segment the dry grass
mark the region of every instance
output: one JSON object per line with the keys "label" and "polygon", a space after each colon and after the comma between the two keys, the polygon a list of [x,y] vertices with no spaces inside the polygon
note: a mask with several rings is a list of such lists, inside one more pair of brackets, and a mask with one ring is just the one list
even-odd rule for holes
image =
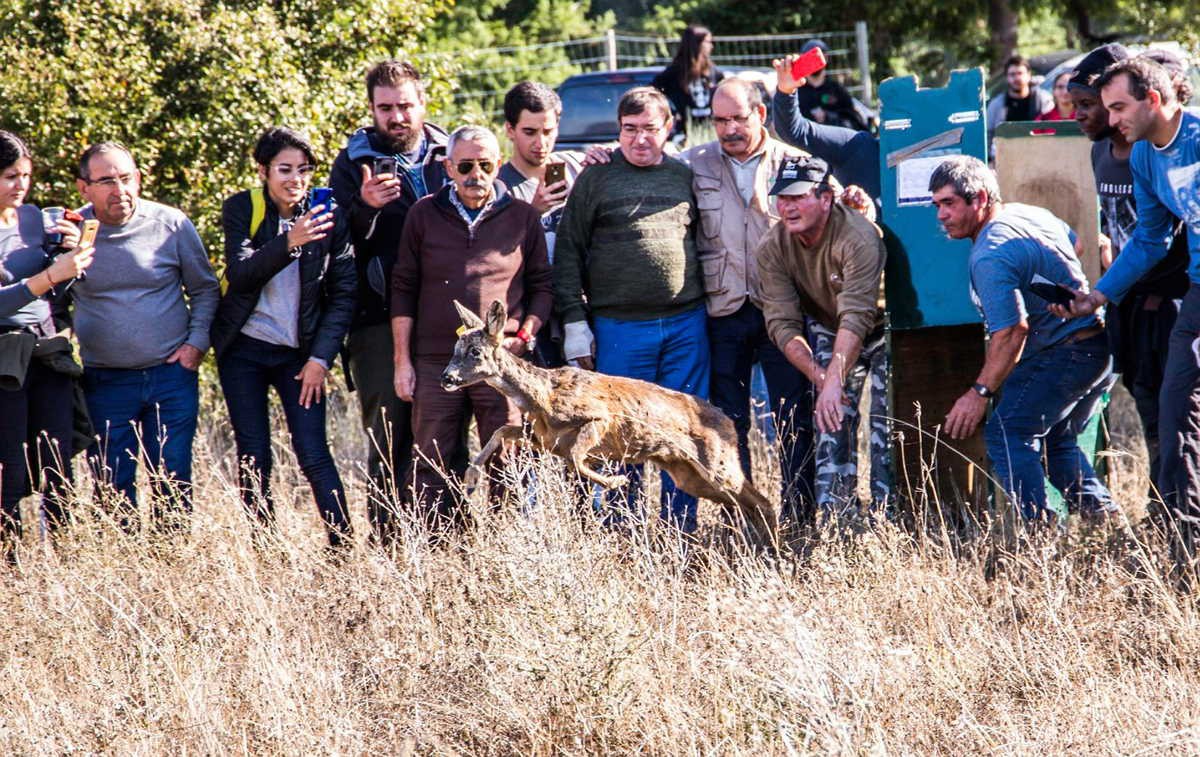
{"label": "dry grass", "polygon": [[[933,754],[1017,753],[1056,754],[1200,753],[1200,620],[1195,599],[1164,587],[1155,551],[1085,535],[1007,556],[989,580],[990,544],[977,541],[948,549],[887,527],[862,537],[821,540],[805,558],[777,564],[694,549],[686,560],[679,543],[645,525],[620,533],[603,529],[580,510],[556,465],[538,464],[539,508],[495,514],[453,544],[431,549],[414,530],[392,559],[363,546],[342,563],[324,559],[314,507],[283,439],[277,445],[282,537],[278,550],[256,553],[230,479],[227,429],[211,396],[205,431],[197,443],[197,510],[191,539],[173,546],[118,536],[104,519],[88,515],[55,551],[30,539],[21,567],[3,574],[0,635],[0,750],[6,753],[393,753],[445,754],[674,753],[735,754],[874,753]],[[354,502],[362,503],[360,434],[342,394],[331,427]],[[1138,472],[1118,458],[1117,486],[1130,507],[1140,502]]]}

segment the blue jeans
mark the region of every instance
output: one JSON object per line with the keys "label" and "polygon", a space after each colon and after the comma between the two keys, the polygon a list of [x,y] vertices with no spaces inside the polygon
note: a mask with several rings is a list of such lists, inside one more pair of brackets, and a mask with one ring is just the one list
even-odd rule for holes
{"label": "blue jeans", "polygon": [[338,546],[350,531],[344,488],[327,444],[325,401],[312,403],[308,409],[300,406],[300,382],[295,378],[307,362],[307,355],[294,348],[272,344],[240,334],[218,361],[218,372],[233,428],[237,450],[239,486],[246,510],[266,526],[274,522],[274,504],[271,497],[272,439],[269,418],[268,392],[272,386],[279,396],[299,466],[311,487],[331,545]]}
{"label": "blue jeans", "polygon": [[[1061,492],[1069,508],[1095,513],[1116,511],[1116,505],[1078,445],[1077,436],[1084,429],[1115,380],[1105,335],[1101,334],[1077,343],[1061,343],[1020,361],[1001,387],[1000,398],[984,430],[988,454],[998,479],[1028,521],[1047,514],[1044,479],[1048,479]],[[1045,471],[1042,464],[1043,448],[1046,460]]]}
{"label": "blue jeans", "polygon": [[755,363],[760,363],[770,400],[767,408],[775,413],[776,427],[782,440],[781,463],[784,494],[784,516],[801,519],[802,502],[812,502],[814,479],[813,395],[810,381],[787,360],[770,339],[761,310],[747,300],[736,313],[708,319],[711,362],[711,402],[733,420],[737,433],[742,468],[748,478],[752,472],[748,437],[751,424],[750,405],[752,369]]}
{"label": "blue jeans", "polygon": [[[1188,551],[1194,550],[1197,533],[1200,529],[1200,355],[1196,352],[1200,344],[1200,285],[1192,284],[1183,301],[1169,341],[1169,351],[1160,395],[1159,422],[1160,464],[1156,482],[1168,514],[1172,516],[1174,524],[1185,534]],[[1189,517],[1188,521],[1178,521],[1179,516]]]}
{"label": "blue jeans", "polygon": [[198,374],[175,362],[142,369],[86,368],[83,378],[85,397],[98,439],[88,453],[98,481],[110,484],[122,497],[115,514],[121,527],[127,531],[135,529],[135,510],[137,498],[135,479],[138,461],[143,459],[153,470],[151,480],[154,499],[152,514],[155,525],[164,525],[167,512],[172,509],[187,513],[191,512],[192,446],[199,408]]}
{"label": "blue jeans", "polygon": [[[597,316],[594,320],[594,333],[596,341],[596,368],[601,373],[639,379],[707,399],[709,390],[710,358],[705,306],[701,306],[675,316],[643,321],[626,321]],[[665,472],[662,476],[660,515],[685,532],[692,532],[696,526],[697,498],[677,489]],[[627,466],[624,472],[632,481],[625,499],[629,503],[641,480],[641,466]]]}

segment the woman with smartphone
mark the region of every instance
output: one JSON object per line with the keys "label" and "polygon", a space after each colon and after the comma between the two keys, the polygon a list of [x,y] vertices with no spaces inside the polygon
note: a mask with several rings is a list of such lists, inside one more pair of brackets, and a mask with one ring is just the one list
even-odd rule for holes
{"label": "woman with smartphone", "polygon": [[711,58],[713,40],[711,32],[705,26],[691,25],[684,29],[675,55],[671,63],[653,79],[652,85],[667,95],[677,120],[676,133],[699,123],[707,123],[711,117],[711,106],[712,92],[725,74],[713,65]]}
{"label": "woman with smartphone", "polygon": [[261,186],[229,196],[223,204],[227,289],[220,302],[211,331],[220,381],[235,435],[241,493],[247,511],[266,527],[274,526],[274,507],[270,485],[272,457],[268,394],[272,386],[279,396],[300,468],[310,484],[332,547],[348,545],[350,527],[344,489],[327,444],[324,381],[352,321],[357,281],[347,221],[331,206],[328,189],[309,190],[315,165],[314,149],[303,135],[290,129],[278,127],[265,131],[253,149]]}
{"label": "woman with smartphone", "polygon": [[44,222],[43,211],[25,202],[31,185],[32,161],[28,148],[16,135],[0,130],[0,511],[0,539],[10,560],[22,532],[19,501],[36,487],[43,494],[41,513],[48,528],[60,526],[66,515],[67,487],[71,480],[74,377],[55,368],[55,361],[42,358],[53,340],[70,349],[52,319],[48,296],[86,270],[92,259],[91,247],[79,248],[80,228],[64,218],[61,207]]}

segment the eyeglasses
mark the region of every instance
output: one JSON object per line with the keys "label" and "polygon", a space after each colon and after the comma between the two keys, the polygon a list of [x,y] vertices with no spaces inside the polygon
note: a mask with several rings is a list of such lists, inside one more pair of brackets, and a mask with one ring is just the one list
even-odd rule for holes
{"label": "eyeglasses", "polygon": [[308,164],[303,164],[295,168],[289,164],[277,164],[271,167],[274,172],[279,176],[283,178],[287,178],[295,174],[302,178],[309,178],[315,171],[315,166]]}
{"label": "eyeglasses", "polygon": [[660,132],[663,128],[664,124],[652,124],[643,126],[639,126],[632,124],[621,124],[621,131],[623,135],[634,136],[645,135],[650,136]]}
{"label": "eyeglasses", "polygon": [[722,117],[712,117],[712,121],[715,127],[726,127],[735,124],[742,126],[746,126],[754,114],[750,113],[742,116]]}
{"label": "eyeglasses", "polygon": [[125,186],[132,186],[136,183],[138,176],[137,172],[130,174],[123,174],[116,176],[104,177],[96,180],[84,179],[85,183],[89,185],[97,185],[108,190],[114,189]]}
{"label": "eyeglasses", "polygon": [[477,165],[484,174],[491,174],[495,168],[495,163],[490,160],[461,160],[456,163],[456,168],[458,173],[464,175],[471,173],[476,165]]}

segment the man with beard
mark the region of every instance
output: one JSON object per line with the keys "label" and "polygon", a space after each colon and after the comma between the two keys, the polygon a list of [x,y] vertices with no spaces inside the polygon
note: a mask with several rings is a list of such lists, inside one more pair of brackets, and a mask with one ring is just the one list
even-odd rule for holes
{"label": "man with beard", "polygon": [[[1170,334],[1175,322],[1180,301],[1188,289],[1186,237],[1176,220],[1174,238],[1167,256],[1136,283],[1121,304],[1107,309],[1107,328],[1116,370],[1134,399],[1143,427],[1150,465],[1151,481],[1156,479],[1159,463],[1158,413],[1160,392],[1165,368]],[[1111,265],[1113,252],[1119,253],[1129,241],[1137,221],[1133,175],[1129,161],[1132,145],[1109,122],[1109,115],[1094,84],[1107,67],[1131,56],[1124,47],[1114,43],[1094,49],[1079,64],[1067,82],[1077,120],[1083,132],[1093,142],[1091,157],[1100,206],[1102,258],[1106,268]]]}
{"label": "man with beard", "polygon": [[[412,456],[411,404],[397,398],[392,386],[393,358],[389,308],[391,271],[407,213],[420,198],[438,191],[446,182],[445,159],[447,135],[443,129],[425,122],[425,91],[419,73],[409,62],[386,59],[368,70],[366,87],[374,125],[356,131],[334,161],[330,182],[339,209],[349,221],[354,246],[359,285],[356,315],[347,339],[346,352],[349,374],[358,392],[363,426],[368,436],[368,469],[373,485],[368,507],[375,540],[386,545],[394,534],[394,502],[407,500],[406,476]],[[465,470],[465,455],[451,463]]]}
{"label": "man with beard", "polygon": [[1189,562],[1195,557],[1195,541],[1200,535],[1200,406],[1200,285],[1200,132],[1200,115],[1181,107],[1170,73],[1156,62],[1140,57],[1113,63],[1093,85],[1099,91],[1111,123],[1133,146],[1130,155],[1138,222],[1123,250],[1090,294],[1079,293],[1068,309],[1057,308],[1058,315],[1088,315],[1109,301],[1120,303],[1138,281],[1167,255],[1176,217],[1186,225],[1189,254],[1188,276],[1190,283],[1170,337],[1160,401],[1159,424],[1160,459],[1157,483],[1166,510],[1179,528],[1173,532],[1176,561]]}
{"label": "man with beard", "polygon": [[765,125],[766,109],[761,92],[752,82],[734,76],[722,80],[712,94],[712,119],[718,139],[685,151],[680,157],[692,166],[692,184],[700,220],[695,244],[703,275],[707,308],[711,364],[710,400],[733,420],[737,431],[742,467],[747,476],[752,475],[748,436],[752,418],[749,407],[752,367],[760,362],[783,444],[782,469],[785,515],[800,521],[800,501],[811,502],[813,482],[812,443],[812,387],[807,378],[792,366],[770,339],[762,311],[754,301],[758,296],[758,267],[754,249],[774,223],[776,201],[767,191],[784,158],[801,153],[770,137]]}

